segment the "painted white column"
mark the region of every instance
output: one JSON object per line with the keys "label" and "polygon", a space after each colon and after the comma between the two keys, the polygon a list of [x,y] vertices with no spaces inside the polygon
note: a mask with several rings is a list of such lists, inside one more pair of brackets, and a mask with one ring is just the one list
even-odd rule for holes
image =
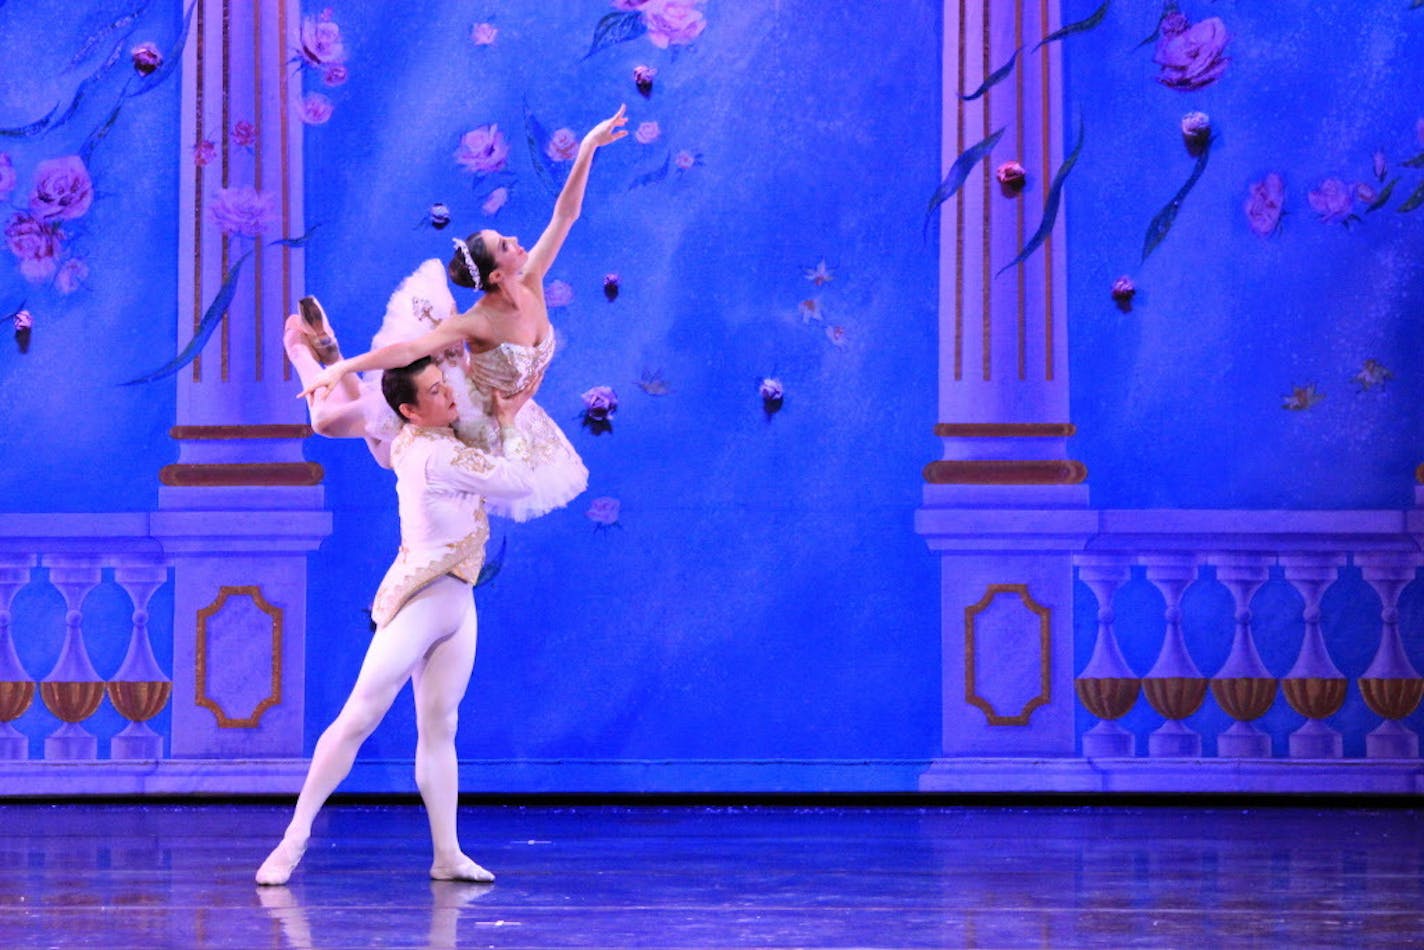
{"label": "painted white column", "polygon": [[[197,360],[179,370],[177,419],[171,435],[179,444],[179,461],[161,470],[160,509],[153,517],[153,531],[173,564],[175,591],[172,755],[177,756],[294,756],[302,754],[307,556],[330,532],[330,516],[323,509],[320,466],[303,460],[303,441],[310,433],[281,344],[282,322],[304,290],[302,250],[270,243],[304,234],[302,125],[297,114],[301,83],[290,61],[298,48],[301,13],[296,0],[198,0],[184,56],[182,110],[178,352],[191,341],[206,311],[235,271],[231,304]],[[257,239],[221,233],[211,213],[223,189],[251,188],[268,198],[273,213],[269,228]],[[207,166],[194,163],[193,147],[211,142],[215,156]],[[236,143],[232,133],[240,122],[252,127],[252,145]]]}

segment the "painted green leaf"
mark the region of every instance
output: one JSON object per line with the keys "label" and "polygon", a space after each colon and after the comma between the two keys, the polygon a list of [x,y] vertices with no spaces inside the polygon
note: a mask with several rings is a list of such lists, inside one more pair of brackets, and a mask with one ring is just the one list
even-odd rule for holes
{"label": "painted green leaf", "polygon": [[1388,182],[1374,200],[1366,208],[1367,213],[1381,209],[1388,202],[1399,179],[1395,178]]}
{"label": "painted green leaf", "polygon": [[582,59],[586,59],[603,49],[634,39],[644,34],[647,28],[643,21],[641,12],[636,11],[616,11],[603,16],[596,26],[590,48]]}
{"label": "painted green leaf", "polygon": [[[1398,163],[1406,167],[1417,168],[1424,167],[1424,151],[1412,158]],[[1421,4],[1424,4],[1424,0],[1420,0]]]}
{"label": "painted green leaf", "polygon": [[668,175],[671,165],[671,156],[669,153],[660,167],[649,172],[637,176],[629,186],[629,190],[655,183],[664,179]]}
{"label": "painted green leaf", "polygon": [[1151,221],[1145,237],[1142,257],[1144,261],[1166,237],[1174,223],[1177,214],[1184,200],[1197,183],[1207,167],[1212,143],[1209,141],[1198,158],[1193,172],[1176,194]]}
{"label": "painted green leaf", "polygon": [[1072,35],[1089,31],[1101,24],[1108,11],[1110,0],[1105,0],[1102,4],[1094,13],[1083,19],[1062,27],[1047,36],[1034,46],[1033,51],[1049,43],[1060,40]]}
{"label": "painted green leaf", "polygon": [[125,30],[123,39],[128,37],[132,32],[133,25],[146,11],[152,0],[145,0],[134,11],[121,17],[91,34],[72,58],[68,65],[68,69],[74,69],[94,52],[97,47],[111,34],[119,30]]}
{"label": "painted green leaf", "polygon": [[313,234],[320,226],[319,224],[311,227],[303,234],[294,238],[284,238],[274,240],[268,243],[268,246],[278,246],[292,248],[304,248],[307,243]]}
{"label": "painted green leaf", "polygon": [[977,89],[967,95],[959,97],[964,101],[972,101],[982,96],[991,88],[1010,75],[1015,65],[1018,55],[1023,51],[1021,47],[1016,49],[1005,64],[992,72]]}
{"label": "painted green leaf", "polygon": [[172,360],[152,372],[128,381],[121,385],[132,385],[157,381],[172,375],[190,363],[201,351],[221,321],[222,317],[229,307],[237,289],[237,279],[246,260],[253,253],[249,250],[239,257],[233,265],[224,282],[200,320],[199,325],[188,345]]}
{"label": "painted green leaf", "polygon": [[1170,14],[1179,11],[1177,3],[1172,0],[1166,0],[1163,5],[1163,9],[1158,19],[1154,32],[1136,45],[1133,50],[1139,49],[1154,44],[1160,38],[1161,28],[1161,22]]}
{"label": "painted green leaf", "polygon": [[479,572],[475,583],[472,587],[477,588],[492,582],[502,569],[505,559],[507,544],[507,535],[501,539],[499,550],[491,557],[487,557]]}
{"label": "painted green leaf", "polygon": [[106,120],[89,135],[79,152],[82,161],[88,166],[93,150],[105,138],[116,122],[122,108],[123,99],[121,95],[119,103],[114,108]]}
{"label": "painted green leaf", "polygon": [[526,102],[525,107],[525,119],[526,139],[530,151],[531,161],[541,182],[551,194],[558,195],[559,185],[556,179],[554,170],[550,168],[548,159],[542,145],[547,139],[547,135],[542,125],[528,108]]}
{"label": "painted green leaf", "polygon": [[997,276],[1027,260],[1048,238],[1052,232],[1055,222],[1063,187],[1081,152],[1084,142],[1083,126],[1080,119],[1077,141],[1069,155],[1054,175],[1046,196],[1043,219],[1035,233],[1013,259],[996,273]]}
{"label": "painted green leaf", "polygon": [[1006,127],[1002,127],[987,138],[975,144],[958,156],[946,176],[930,199],[923,230],[927,232],[935,211],[961,188],[971,171],[983,158],[987,157],[1005,132]]}
{"label": "painted green leaf", "polygon": [[1424,204],[1424,184],[1420,184],[1410,195],[1396,210],[1401,213],[1412,211]]}

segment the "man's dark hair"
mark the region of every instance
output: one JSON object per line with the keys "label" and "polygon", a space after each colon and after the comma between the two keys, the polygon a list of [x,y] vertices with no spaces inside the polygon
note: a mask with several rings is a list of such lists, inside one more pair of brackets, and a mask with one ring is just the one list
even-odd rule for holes
{"label": "man's dark hair", "polygon": [[390,406],[402,420],[406,418],[399,408],[405,404],[418,404],[418,395],[414,379],[421,371],[432,364],[432,359],[426,355],[403,367],[386,370],[382,373],[381,386],[383,395]]}

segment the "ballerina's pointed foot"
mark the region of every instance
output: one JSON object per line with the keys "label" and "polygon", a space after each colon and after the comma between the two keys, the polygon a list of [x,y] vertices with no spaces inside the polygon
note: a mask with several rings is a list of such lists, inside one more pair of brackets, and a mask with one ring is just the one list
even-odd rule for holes
{"label": "ballerina's pointed foot", "polygon": [[454,862],[433,864],[430,870],[430,876],[433,880],[444,881],[457,881],[475,883],[492,883],[495,879],[495,875],[466,856],[461,855]]}
{"label": "ballerina's pointed foot", "polygon": [[255,879],[257,884],[271,886],[286,884],[303,856],[307,846],[307,840],[285,837],[268,856],[256,873]]}
{"label": "ballerina's pointed foot", "polygon": [[312,351],[324,365],[330,365],[340,360],[341,355],[336,336],[319,301],[314,296],[304,296],[299,301],[299,309]]}

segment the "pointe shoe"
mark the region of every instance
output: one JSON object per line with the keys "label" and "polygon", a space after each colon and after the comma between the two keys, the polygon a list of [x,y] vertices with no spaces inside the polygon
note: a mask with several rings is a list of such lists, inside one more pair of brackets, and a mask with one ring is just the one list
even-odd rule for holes
{"label": "pointe shoe", "polygon": [[340,360],[341,356],[339,346],[321,305],[315,297],[310,295],[300,298],[298,302],[303,324],[306,326],[309,339],[309,345],[319,361],[328,366]]}
{"label": "pointe shoe", "polygon": [[467,857],[452,865],[432,865],[429,872],[431,879],[439,881],[457,881],[475,883],[492,883],[495,879],[495,875]]}
{"label": "pointe shoe", "polygon": [[268,856],[256,873],[255,880],[257,884],[267,886],[285,885],[303,856],[308,842],[285,837]]}

